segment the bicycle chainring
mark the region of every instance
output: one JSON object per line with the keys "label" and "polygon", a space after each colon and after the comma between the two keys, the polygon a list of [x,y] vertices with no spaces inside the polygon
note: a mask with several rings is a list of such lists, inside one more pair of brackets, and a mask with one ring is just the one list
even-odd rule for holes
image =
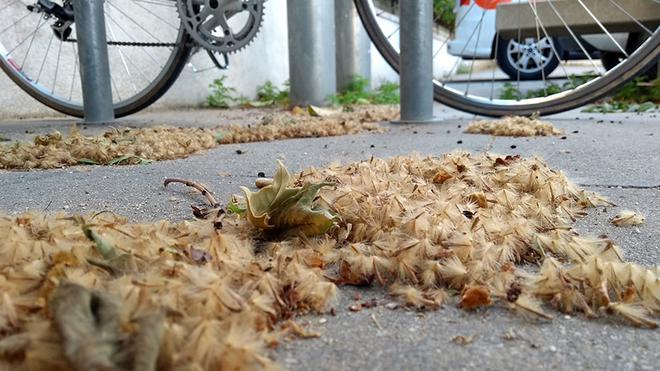
{"label": "bicycle chainring", "polygon": [[198,45],[210,51],[216,51],[222,53],[234,53],[247,46],[257,34],[263,20],[265,0],[177,0],[178,13],[187,32]]}

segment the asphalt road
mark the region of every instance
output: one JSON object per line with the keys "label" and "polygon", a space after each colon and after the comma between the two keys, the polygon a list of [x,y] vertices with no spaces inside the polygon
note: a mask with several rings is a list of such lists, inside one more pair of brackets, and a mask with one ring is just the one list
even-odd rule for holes
{"label": "asphalt road", "polygon": [[[276,159],[282,159],[293,172],[311,166],[323,166],[333,161],[349,162],[376,156],[386,157],[416,152],[437,155],[458,149],[476,152],[489,148],[491,152],[505,154],[538,155],[554,168],[564,170],[570,178],[587,189],[599,192],[618,204],[618,208],[591,211],[589,216],[578,223],[578,230],[584,234],[609,234],[619,243],[628,259],[646,266],[660,265],[660,120],[653,114],[587,114],[574,111],[547,118],[557,126],[566,130],[566,138],[492,138],[488,136],[463,134],[462,130],[473,117],[437,107],[437,114],[445,121],[432,125],[400,126],[387,124],[391,130],[385,134],[290,140],[224,146],[181,160],[160,162],[149,165],[112,167],[89,166],[45,171],[15,172],[0,171],[0,210],[11,213],[33,210],[62,211],[81,213],[110,209],[135,221],[149,221],[159,219],[183,220],[191,217],[189,205],[203,200],[183,187],[162,188],[162,179],[173,176],[205,182],[222,201],[239,191],[239,185],[252,185],[258,172],[273,173]],[[529,321],[498,307],[469,314],[450,305],[435,312],[416,312],[400,308],[388,309],[389,297],[379,289],[359,289],[347,287],[341,289],[336,317],[311,315],[298,319],[323,334],[319,339],[287,342],[272,354],[286,367],[299,370],[316,369],[330,370],[371,369],[387,370],[434,369],[567,369],[653,370],[660,364],[660,331],[634,328],[610,319],[588,320],[579,315],[569,317],[558,313],[552,322]],[[143,113],[116,125],[147,125],[160,123],[207,126],[230,122],[248,122],[260,114],[253,111],[190,111]],[[15,139],[58,128],[62,130],[71,124],[71,120],[0,122],[0,135]],[[646,216],[647,223],[639,228],[615,228],[607,220],[622,208],[638,211]],[[348,310],[357,293],[365,299],[376,298],[379,306],[355,313]],[[451,340],[457,335],[474,337],[470,344],[460,345]],[[87,127],[88,132],[101,131],[99,127]]]}

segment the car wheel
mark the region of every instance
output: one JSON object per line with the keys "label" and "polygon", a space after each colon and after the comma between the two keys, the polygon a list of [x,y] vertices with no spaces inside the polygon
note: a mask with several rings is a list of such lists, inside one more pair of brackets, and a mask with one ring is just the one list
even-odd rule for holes
{"label": "car wheel", "polygon": [[620,53],[610,52],[602,52],[601,57],[601,62],[604,68],[609,71],[610,70],[618,65],[625,57],[624,55]]}
{"label": "car wheel", "polygon": [[540,80],[549,75],[558,65],[560,61],[552,47],[560,54],[559,46],[555,39],[545,37],[538,40],[535,38],[526,38],[519,42],[515,39],[499,39],[498,44],[496,58],[499,67],[504,72],[513,80]]}

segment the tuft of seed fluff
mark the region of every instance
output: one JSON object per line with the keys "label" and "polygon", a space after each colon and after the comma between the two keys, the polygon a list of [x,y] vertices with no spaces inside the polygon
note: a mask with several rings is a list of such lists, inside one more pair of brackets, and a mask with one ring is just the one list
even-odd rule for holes
{"label": "tuft of seed fluff", "polygon": [[641,225],[645,223],[645,217],[633,211],[627,210],[619,212],[615,217],[613,217],[610,222],[616,226],[632,226]]}
{"label": "tuft of seed fluff", "polygon": [[510,116],[497,120],[478,120],[469,124],[464,133],[475,134],[484,134],[498,136],[522,137],[537,136],[554,136],[563,135],[564,131],[560,129],[556,129],[550,122],[543,121],[535,117]]}
{"label": "tuft of seed fluff", "polygon": [[[597,195],[579,188],[560,171],[548,167],[541,159],[457,152],[435,157],[414,155],[383,159],[374,157],[363,161],[302,170],[292,181],[291,187],[327,181],[336,185],[320,190],[315,206],[330,208],[341,219],[327,234],[312,238],[293,235],[273,238],[264,234],[238,213],[227,213],[220,230],[211,219],[179,222],[132,223],[110,212],[87,216],[29,214],[0,216],[0,327],[0,369],[9,362],[26,369],[69,370],[62,336],[73,333],[55,325],[53,318],[61,317],[51,301],[63,281],[73,283],[118,303],[114,322],[102,323],[123,338],[139,333],[139,320],[154,312],[164,311],[158,366],[161,370],[260,369],[278,368],[269,350],[286,338],[315,336],[289,320],[309,312],[333,312],[340,285],[378,285],[403,304],[416,309],[432,310],[445,305],[458,305],[467,310],[483,311],[493,306],[507,308],[526,317],[549,320],[553,309],[565,313],[582,313],[587,318],[611,315],[639,327],[654,327],[660,308],[660,270],[626,263],[619,247],[609,238],[580,236],[572,225],[591,208],[611,203]],[[101,338],[89,345],[129,346],[132,341],[108,342]],[[134,264],[117,267],[116,258],[129,259]],[[86,237],[83,226],[94,231],[95,242]]]}

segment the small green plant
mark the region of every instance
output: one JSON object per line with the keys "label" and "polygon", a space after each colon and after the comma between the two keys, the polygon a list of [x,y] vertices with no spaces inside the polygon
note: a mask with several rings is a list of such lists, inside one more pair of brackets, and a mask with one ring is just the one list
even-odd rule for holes
{"label": "small green plant", "polygon": [[434,15],[433,15],[435,22],[447,28],[451,31],[453,31],[455,24],[456,17],[454,11],[456,0],[434,0],[433,5]]}
{"label": "small green plant", "polygon": [[400,99],[399,94],[399,88],[398,84],[390,82],[384,82],[374,91],[369,91],[369,80],[361,76],[356,76],[346,88],[343,92],[330,97],[329,102],[334,105],[374,104],[398,104]]}
{"label": "small green plant", "polygon": [[466,64],[462,63],[460,63],[457,68],[456,70],[456,74],[460,75],[461,74],[468,74],[470,71],[470,66]]}
{"label": "small green plant", "polygon": [[399,89],[399,85],[393,82],[383,82],[372,96],[372,103],[376,104],[391,105],[398,104],[400,101]]}
{"label": "small green plant", "polygon": [[[445,27],[451,31],[454,30],[456,18],[454,11],[456,0],[433,0],[433,19],[435,24]],[[401,0],[374,0],[377,4],[378,8],[389,13],[398,15],[400,9],[406,1]]]}
{"label": "small green plant", "polygon": [[644,77],[638,77],[621,88],[610,98],[586,108],[583,112],[609,113],[620,112],[644,112],[652,110],[657,110],[660,103],[660,79],[656,79],[648,83]]}
{"label": "small green plant", "polygon": [[330,102],[335,105],[367,104],[370,103],[371,92],[369,92],[369,80],[361,76],[355,76],[345,89],[344,91],[330,98]]}
{"label": "small green plant", "polygon": [[499,97],[500,99],[511,100],[519,100],[524,98],[523,94],[522,93],[517,87],[512,84],[507,82],[508,83],[505,83],[501,91],[500,92]]}
{"label": "small green plant", "polygon": [[556,84],[551,82],[546,84],[543,88],[529,90],[524,93],[519,90],[516,85],[506,82],[499,94],[499,99],[513,100],[517,100],[549,96],[581,85],[597,77],[597,75],[590,73],[582,75],[569,75],[568,81],[565,82],[561,85]]}
{"label": "small green plant", "polygon": [[605,101],[600,103],[594,104],[584,109],[582,112],[595,113],[606,113],[629,112],[634,112],[638,113],[645,112],[658,109],[658,105],[652,102],[645,102],[640,104],[636,103],[630,103],[618,101]]}
{"label": "small green plant", "polygon": [[657,78],[649,82],[647,82],[645,77],[638,77],[631,82],[625,85],[614,95],[613,100],[622,101],[632,103],[637,103],[652,102],[660,105],[660,79]]}
{"label": "small green plant", "polygon": [[229,108],[232,103],[236,100],[232,95],[236,92],[235,88],[226,86],[225,81],[227,77],[222,75],[220,78],[214,80],[209,86],[211,90],[211,94],[205,99],[209,107],[218,108]]}
{"label": "small green plant", "polygon": [[289,82],[285,83],[286,89],[280,89],[276,86],[270,81],[268,81],[259,87],[258,86],[256,101],[263,104],[274,105],[288,105],[289,99],[288,83]]}

